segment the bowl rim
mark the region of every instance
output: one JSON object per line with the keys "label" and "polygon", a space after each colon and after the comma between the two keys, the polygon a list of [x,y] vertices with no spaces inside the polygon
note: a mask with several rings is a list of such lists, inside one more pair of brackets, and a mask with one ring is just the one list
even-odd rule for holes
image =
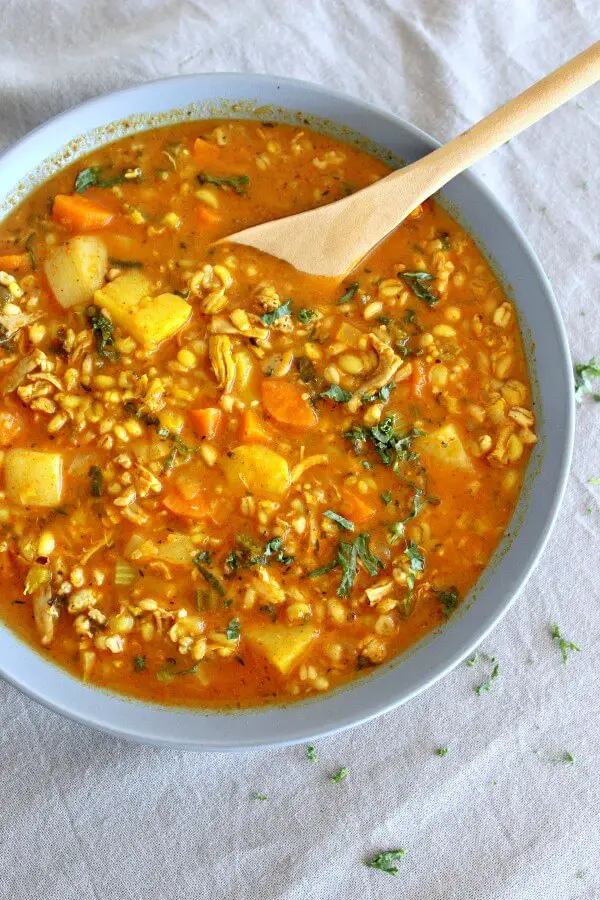
{"label": "bowl rim", "polygon": [[[458,665],[486,638],[512,606],[540,559],[555,523],[566,488],[574,440],[575,412],[572,366],[566,330],[550,283],[535,253],[521,229],[493,193],[476,175],[469,171],[457,177],[466,181],[481,195],[517,242],[540,288],[559,349],[559,376],[567,387],[561,445],[541,527],[537,528],[527,559],[522,564],[515,586],[504,599],[484,615],[481,623],[464,636],[431,667],[429,675],[405,690],[399,684],[394,697],[384,701],[371,703],[366,710],[358,701],[355,710],[336,717],[333,706],[342,692],[334,691],[319,698],[319,706],[331,705],[332,721],[314,728],[310,727],[310,710],[316,705],[306,702],[236,711],[232,716],[240,722],[238,738],[212,739],[195,735],[170,737],[150,721],[154,713],[167,711],[171,717],[190,715],[198,722],[206,718],[215,721],[230,714],[176,707],[166,707],[121,696],[77,681],[90,695],[90,707],[94,707],[94,699],[105,698],[99,705],[109,707],[103,715],[87,709],[72,709],[66,700],[54,697],[45,687],[43,676],[36,685],[25,680],[28,675],[10,670],[0,654],[0,675],[9,683],[50,710],[79,723],[119,738],[158,747],[226,752],[281,747],[325,737],[367,722],[398,707],[427,689]],[[322,97],[332,106],[331,121],[338,122],[335,111],[336,103],[353,107],[358,111],[387,122],[399,135],[406,133],[430,149],[440,146],[439,142],[401,117],[345,93],[303,80],[267,74],[216,72],[173,76],[142,83],[100,95],[73,106],[39,125],[6,150],[1,157],[4,171],[25,150],[39,148],[37,163],[44,161],[43,140],[45,134],[109,102],[117,102],[175,85],[183,87],[213,81],[243,87],[249,82],[276,89],[281,85],[292,91],[308,91]],[[257,728],[253,737],[244,734],[244,721],[291,710],[299,711],[298,720],[285,737],[275,727],[265,739]],[[110,708],[115,703],[146,709],[150,720],[144,727],[111,722]],[[0,621],[0,640],[8,634],[8,643],[16,642],[27,650],[26,657],[39,659],[42,668],[59,669]],[[341,691],[360,697],[360,686],[375,679],[370,676]],[[291,110],[283,96],[277,99],[276,105]],[[58,669],[67,680],[74,678],[63,670]],[[381,678],[392,676],[392,667]],[[112,143],[108,139],[97,146]]]}

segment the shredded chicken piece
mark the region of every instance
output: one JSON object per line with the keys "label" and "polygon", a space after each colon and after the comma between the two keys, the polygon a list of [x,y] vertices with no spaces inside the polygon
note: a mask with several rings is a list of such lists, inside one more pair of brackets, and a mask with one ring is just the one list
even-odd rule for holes
{"label": "shredded chicken piece", "polygon": [[41,318],[45,314],[41,312],[33,314],[26,313],[20,310],[19,312],[12,315],[0,314],[0,326],[6,331],[7,337],[11,337],[20,329],[33,323]]}
{"label": "shredded chicken piece", "polygon": [[257,578],[253,582],[252,586],[258,596],[272,603],[280,604],[285,601],[286,595],[284,590],[276,579],[262,566],[256,569]]}
{"label": "shredded chicken piece", "polygon": [[388,581],[364,590],[370,605],[372,605],[378,602],[389,594],[393,590],[395,585],[393,581]]}
{"label": "shredded chicken piece", "polygon": [[327,464],[330,458],[325,454],[315,454],[315,455],[308,457],[293,468],[291,474],[291,480],[293,483],[299,480],[307,469],[313,466],[318,465]]}
{"label": "shredded chicken piece", "polygon": [[46,356],[43,352],[36,348],[33,352],[20,360],[8,375],[4,378],[0,384],[0,392],[4,394],[10,393],[18,387],[25,379],[28,374],[40,366],[42,362],[46,360]]}
{"label": "shredded chicken piece", "polygon": [[54,637],[55,631],[55,627],[59,614],[59,610],[55,605],[51,605],[52,592],[49,585],[44,585],[35,592],[32,597],[34,620],[43,646],[49,646]]}
{"label": "shredded chicken piece", "polygon": [[225,335],[214,335],[209,338],[209,358],[219,387],[223,389],[226,394],[231,394],[235,385],[236,375],[236,366],[233,358],[231,340]]}
{"label": "shredded chicken piece", "polygon": [[391,381],[393,377],[401,366],[403,361],[393,350],[391,347],[374,334],[370,333],[370,337],[372,346],[378,356],[379,360],[377,367],[373,373],[361,386],[360,391],[367,394],[379,389]]}
{"label": "shredded chicken piece", "polygon": [[208,330],[213,334],[223,334],[240,336],[248,339],[265,340],[268,336],[269,330],[260,324],[260,318],[252,314],[248,314],[248,319],[250,326],[243,331],[225,317],[217,316],[213,316]]}

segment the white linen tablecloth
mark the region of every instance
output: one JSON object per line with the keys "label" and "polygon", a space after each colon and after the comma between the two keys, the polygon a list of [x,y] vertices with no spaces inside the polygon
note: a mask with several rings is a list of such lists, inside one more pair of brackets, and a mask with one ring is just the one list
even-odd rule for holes
{"label": "white linen tablecloth", "polygon": [[[538,568],[519,600],[482,649],[499,657],[501,672],[490,693],[478,698],[472,689],[484,672],[463,665],[421,697],[384,718],[318,744],[319,764],[307,762],[304,747],[242,755],[207,755],[153,750],[123,743],[64,720],[0,682],[0,897],[9,900],[222,900],[353,900],[400,897],[412,900],[543,900],[600,897],[600,639],[600,488],[587,482],[600,474],[600,406],[589,400],[578,409],[576,448],[567,494],[554,534]],[[139,0],[2,0],[0,7],[0,150],[53,114],[96,94],[165,75],[220,70],[280,73],[330,85],[400,114],[445,141],[600,37],[598,0]],[[556,291],[576,361],[600,354],[600,231],[599,194],[600,90],[597,86],[494,154],[476,169],[528,235]],[[408,852],[396,879],[366,867],[362,861],[380,850],[401,846]],[[581,648],[564,668],[548,627],[554,620]],[[333,785],[328,777],[342,765],[350,767],[347,781]],[[555,761],[568,750],[575,764]],[[444,759],[434,752],[441,744],[450,747]],[[268,801],[253,800],[252,791],[268,794]]]}

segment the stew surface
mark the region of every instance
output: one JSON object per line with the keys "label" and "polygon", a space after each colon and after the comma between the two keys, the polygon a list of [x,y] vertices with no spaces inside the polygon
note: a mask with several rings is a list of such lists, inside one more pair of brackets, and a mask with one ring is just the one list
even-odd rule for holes
{"label": "stew surface", "polygon": [[177,704],[220,707],[258,705],[330,690],[405,650],[453,613],[486,566],[510,520],[536,433],[530,391],[515,311],[470,237],[432,200],[424,204],[342,284],[305,276],[250,249],[211,242],[249,225],[335,200],[387,174],[384,163],[332,138],[289,126],[241,121],[203,121],[143,133],[98,150],[41,186],[0,227],[0,615],[7,624],[54,661],[93,683],[145,699]]}

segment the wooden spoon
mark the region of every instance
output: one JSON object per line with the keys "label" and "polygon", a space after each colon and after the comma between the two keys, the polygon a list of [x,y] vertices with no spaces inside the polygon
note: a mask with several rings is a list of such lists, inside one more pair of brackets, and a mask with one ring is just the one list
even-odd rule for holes
{"label": "wooden spoon", "polygon": [[345,275],[352,269],[420,204],[461,172],[600,79],[600,40],[589,48],[448,143],[408,166],[345,198],[313,210],[257,225],[227,237],[223,241],[248,245],[288,262],[298,269],[310,274],[333,277]]}

